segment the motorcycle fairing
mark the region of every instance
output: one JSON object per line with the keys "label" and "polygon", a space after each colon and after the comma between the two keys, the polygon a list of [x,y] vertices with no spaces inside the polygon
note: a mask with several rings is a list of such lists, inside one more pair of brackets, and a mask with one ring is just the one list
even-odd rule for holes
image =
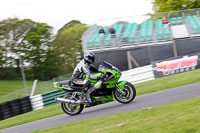
{"label": "motorcycle fairing", "polygon": [[125,86],[125,84],[129,81],[119,81],[117,84],[121,90],[124,90]]}

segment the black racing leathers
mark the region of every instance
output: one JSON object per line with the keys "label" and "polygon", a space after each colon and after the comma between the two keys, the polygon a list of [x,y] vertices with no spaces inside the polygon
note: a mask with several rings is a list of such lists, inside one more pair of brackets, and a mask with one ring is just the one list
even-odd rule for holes
{"label": "black racing leathers", "polygon": [[72,78],[72,82],[76,83],[77,80],[84,80],[84,77],[87,77],[91,79],[96,79],[94,80],[98,79],[98,77],[93,75],[92,76],[92,72],[98,72],[98,71],[92,64],[88,64],[85,60],[81,60],[77,66],[76,67],[74,71],[73,70]]}

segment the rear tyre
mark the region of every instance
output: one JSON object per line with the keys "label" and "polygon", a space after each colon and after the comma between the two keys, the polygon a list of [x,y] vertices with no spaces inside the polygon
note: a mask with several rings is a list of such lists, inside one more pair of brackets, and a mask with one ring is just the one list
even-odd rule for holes
{"label": "rear tyre", "polygon": [[119,91],[117,90],[119,89],[115,89],[114,92],[114,96],[117,101],[121,103],[125,104],[129,103],[133,101],[136,95],[136,91],[135,88],[131,83],[127,82],[125,85],[125,86],[124,90],[121,90],[125,93],[123,94]]}
{"label": "rear tyre", "polygon": [[[65,103],[61,103],[62,110],[67,114],[73,116],[73,115],[77,115],[81,113],[84,107],[84,104],[79,104]],[[64,97],[64,98],[72,100],[71,96],[69,95],[67,96]]]}

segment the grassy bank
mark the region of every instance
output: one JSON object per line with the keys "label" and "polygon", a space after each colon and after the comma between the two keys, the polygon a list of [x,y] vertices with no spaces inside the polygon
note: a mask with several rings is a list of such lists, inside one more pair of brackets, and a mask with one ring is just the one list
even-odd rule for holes
{"label": "grassy bank", "polygon": [[[200,69],[198,70],[192,71],[175,75],[154,80],[138,84],[134,85],[136,86],[137,96],[154,92],[167,89],[174,88],[179,86],[183,86],[189,84],[200,82]],[[43,109],[31,112],[18,116],[1,121],[0,122],[0,129],[6,128],[22,124],[38,120],[45,118],[62,114],[64,114],[61,109],[60,105],[55,105]]]}
{"label": "grassy bank", "polygon": [[[24,85],[22,80],[0,80],[0,96],[3,95],[7,94],[11,92],[16,92],[16,90],[22,90],[20,89],[24,90]],[[32,86],[33,82],[34,81],[27,81],[27,86]]]}
{"label": "grassy bank", "polygon": [[165,77],[154,80],[153,80],[146,82],[138,84],[135,85],[135,86],[137,90],[137,95],[141,95],[150,93],[167,89],[173,88],[190,84],[192,84],[200,82],[200,69],[198,69],[196,70],[187,72],[178,74]]}
{"label": "grassy bank", "polygon": [[200,116],[199,118],[200,110],[200,97],[194,98],[189,100],[185,100],[180,102],[163,105],[152,108],[149,108],[134,112],[120,113],[114,115],[103,117],[71,123],[56,127],[43,130],[35,131],[32,133],[54,133],[56,132],[63,133],[67,132],[74,133],[80,132],[80,128],[82,133],[100,133],[98,132],[105,133],[128,133],[132,132],[137,133],[149,133],[147,132],[156,133],[195,133],[200,132]]}
{"label": "grassy bank", "polygon": [[[26,95],[23,82],[22,80],[0,80],[0,103],[14,99],[26,96]],[[52,86],[53,81],[39,81],[39,87],[37,83],[36,89],[34,95],[54,90],[53,84]],[[27,89],[29,95],[30,93],[32,88],[33,82],[34,81],[27,81]]]}

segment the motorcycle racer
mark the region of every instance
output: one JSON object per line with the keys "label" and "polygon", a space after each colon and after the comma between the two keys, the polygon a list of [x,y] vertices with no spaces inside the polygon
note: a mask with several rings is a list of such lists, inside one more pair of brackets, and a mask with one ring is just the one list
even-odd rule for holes
{"label": "motorcycle racer", "polygon": [[95,60],[95,54],[93,52],[89,52],[84,54],[84,59],[79,62],[75,68],[72,75],[72,83],[79,85],[83,85],[82,92],[83,94],[86,93],[86,96],[81,99],[85,101],[83,102],[87,102],[92,103],[91,96],[89,95],[93,92],[87,90],[91,89],[89,88],[90,84],[91,83],[87,80],[84,80],[85,76],[86,77],[90,79],[98,80],[102,78],[103,78],[103,76],[101,77],[95,76],[91,74],[94,72],[98,72],[98,69],[95,68],[93,64]]}
{"label": "motorcycle racer", "polygon": [[[83,65],[77,65],[77,68],[73,71],[75,71],[73,77],[75,74],[78,78],[73,78],[76,83],[81,83],[81,82],[77,82],[81,80],[83,81],[81,85],[76,85],[71,81],[73,80],[67,80],[55,82],[53,83],[55,88],[65,92],[64,96],[55,98],[56,101],[61,102],[61,106],[63,111],[67,114],[72,116],[75,115],[80,114],[83,110],[85,106],[88,107],[94,106],[102,103],[109,102],[115,100],[121,103],[125,104],[129,103],[134,100],[134,99],[136,95],[136,90],[134,86],[130,82],[126,81],[119,81],[120,78],[122,74],[120,70],[111,64],[105,61],[100,64],[98,70],[96,69],[97,72],[92,73],[91,68],[92,63],[87,63],[84,58],[81,64]],[[89,66],[85,68],[87,68],[89,73],[84,72],[84,64]],[[89,57],[90,53],[87,53],[85,57],[86,59]],[[86,94],[83,93],[85,88],[87,88],[86,90]],[[96,80],[94,79],[89,79],[92,78],[96,78]],[[91,56],[95,56],[92,53]],[[76,75],[76,72],[80,73]],[[85,82],[83,79],[87,80]],[[90,100],[85,100],[88,99]]]}

